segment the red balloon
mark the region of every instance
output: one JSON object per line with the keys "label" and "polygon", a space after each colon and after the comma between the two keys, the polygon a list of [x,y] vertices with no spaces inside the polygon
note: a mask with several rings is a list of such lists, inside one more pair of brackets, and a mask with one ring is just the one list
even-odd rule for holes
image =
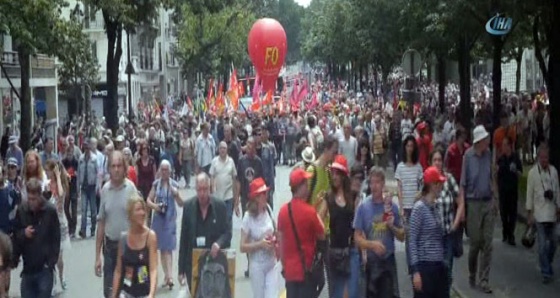
{"label": "red balloon", "polygon": [[258,73],[262,81],[263,91],[266,92],[270,90],[274,90],[278,75],[284,63],[287,49],[287,38],[283,27],[277,20],[269,18],[263,18],[256,21],[253,25],[248,36],[248,50],[250,58]]}

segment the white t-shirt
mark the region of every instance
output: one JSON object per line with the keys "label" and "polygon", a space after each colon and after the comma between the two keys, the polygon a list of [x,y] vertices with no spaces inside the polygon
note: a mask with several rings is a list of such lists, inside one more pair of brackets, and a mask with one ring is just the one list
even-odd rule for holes
{"label": "white t-shirt", "polygon": [[[247,235],[250,244],[251,243],[258,242],[267,237],[273,235],[274,231],[274,226],[271,218],[268,212],[263,212],[256,216],[252,216],[247,210],[244,215],[241,228]],[[273,252],[269,250],[259,249],[249,254],[249,257],[251,266],[258,264],[259,266],[276,262],[276,260]]]}
{"label": "white t-shirt", "polygon": [[219,199],[224,200],[233,199],[233,184],[236,178],[237,174],[235,165],[233,159],[227,155],[225,162],[220,159],[219,155],[212,160],[210,170],[209,169],[210,176],[214,179],[215,189],[214,196]]}

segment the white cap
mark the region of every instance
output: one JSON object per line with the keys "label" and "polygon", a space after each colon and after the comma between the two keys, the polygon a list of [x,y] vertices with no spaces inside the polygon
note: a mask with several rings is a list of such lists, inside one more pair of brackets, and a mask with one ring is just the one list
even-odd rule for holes
{"label": "white cap", "polygon": [[477,143],[489,136],[489,135],[484,126],[483,125],[479,125],[475,127],[473,131],[473,143]]}

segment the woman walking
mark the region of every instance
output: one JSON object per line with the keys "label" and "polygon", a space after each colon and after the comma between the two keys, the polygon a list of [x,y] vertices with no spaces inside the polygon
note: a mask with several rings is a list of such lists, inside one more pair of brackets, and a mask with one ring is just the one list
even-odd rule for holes
{"label": "woman walking", "polygon": [[330,245],[329,249],[328,262],[329,289],[331,298],[343,298],[347,288],[349,298],[359,298],[359,277],[360,273],[359,262],[359,254],[354,244],[352,224],[354,220],[356,196],[352,190],[346,158],[342,155],[337,155],[334,160],[331,166],[331,190],[327,193],[325,198],[322,202],[318,212],[322,219],[326,218],[327,211],[330,218]]}
{"label": "woman walking", "polygon": [[446,179],[436,167],[430,166],[424,172],[424,186],[422,190],[421,196],[415,204],[410,218],[409,231],[409,243],[410,259],[409,266],[412,270],[414,295],[415,298],[449,298],[449,287],[448,283],[440,281],[447,279],[447,270],[444,260],[444,246],[443,239],[444,231],[436,200],[439,197]]}
{"label": "woman walking", "polygon": [[57,264],[57,269],[62,290],[66,290],[67,284],[64,275],[64,270],[63,251],[70,249],[70,242],[69,227],[64,208],[65,201],[69,195],[69,180],[68,175],[63,166],[61,167],[60,163],[54,160],[47,160],[45,165],[46,169],[47,182],[46,195],[54,205],[56,207],[60,226],[61,241],[59,257]]}
{"label": "woman walking", "polygon": [[415,139],[412,135],[405,138],[403,145],[403,153],[404,157],[403,161],[398,164],[395,174],[395,178],[398,183],[398,193],[399,209],[403,212],[405,223],[408,222],[409,217],[417,195],[421,189],[423,172],[422,167],[418,161],[419,152],[418,151],[418,147]]}
{"label": "woman walking", "polygon": [[275,252],[276,244],[276,225],[273,219],[270,207],[267,202],[268,192],[269,189],[262,178],[257,178],[250,183],[250,189],[249,200],[246,213],[244,215],[241,230],[241,237],[240,252],[247,253],[250,260],[249,265],[250,276],[253,293],[254,298],[279,297],[279,266],[278,257]]}
{"label": "woman walking", "polygon": [[147,213],[147,205],[143,198],[135,196],[127,202],[127,213],[130,226],[128,232],[121,237],[119,244],[116,265],[113,280],[113,287],[112,298],[155,298],[157,278],[157,235],[145,225]]}
{"label": "woman walking", "polygon": [[173,269],[172,265],[173,259],[172,254],[176,247],[176,224],[177,212],[176,203],[179,207],[183,207],[183,201],[179,194],[177,187],[177,183],[171,178],[172,167],[168,160],[163,159],[159,167],[160,178],[154,182],[151,190],[148,196],[147,205],[156,212],[153,214],[152,228],[158,238],[157,247],[160,251],[160,256],[164,274],[164,285],[171,289],[174,285],[172,275]]}
{"label": "woman walking", "polygon": [[447,172],[443,171],[443,151],[437,147],[430,155],[430,162],[432,166],[436,167],[441,174],[447,178],[443,184],[443,188],[436,201],[442,222],[444,232],[443,236],[444,242],[444,258],[447,268],[449,286],[451,286],[452,280],[453,259],[456,253],[454,244],[459,242],[462,246],[462,230],[459,229],[464,215],[464,198],[460,196],[458,183],[454,179],[453,175]]}

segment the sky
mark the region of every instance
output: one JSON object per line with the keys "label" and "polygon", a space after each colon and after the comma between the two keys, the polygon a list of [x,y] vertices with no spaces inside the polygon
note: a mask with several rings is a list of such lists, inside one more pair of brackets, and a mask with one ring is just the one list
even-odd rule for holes
{"label": "sky", "polygon": [[310,6],[309,5],[311,1],[312,0],[295,0],[295,2],[299,4],[304,7]]}

